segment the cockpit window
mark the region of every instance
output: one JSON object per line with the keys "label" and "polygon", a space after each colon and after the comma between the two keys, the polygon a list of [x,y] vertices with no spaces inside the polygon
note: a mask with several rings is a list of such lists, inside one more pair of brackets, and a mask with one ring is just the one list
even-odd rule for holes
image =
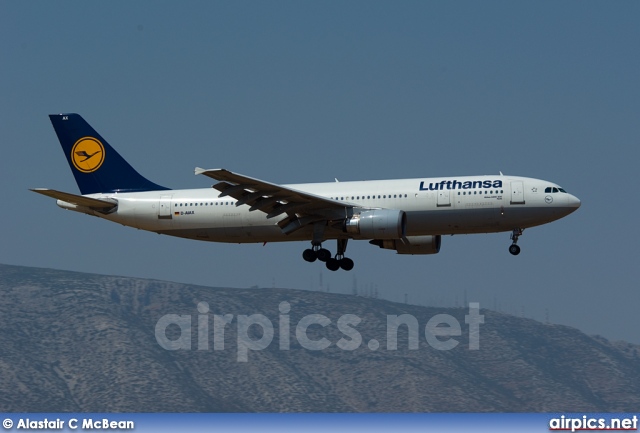
{"label": "cockpit window", "polygon": [[560,192],[565,193],[567,192],[562,188],[558,187],[548,187],[546,188],[545,189],[545,193],[556,193]]}

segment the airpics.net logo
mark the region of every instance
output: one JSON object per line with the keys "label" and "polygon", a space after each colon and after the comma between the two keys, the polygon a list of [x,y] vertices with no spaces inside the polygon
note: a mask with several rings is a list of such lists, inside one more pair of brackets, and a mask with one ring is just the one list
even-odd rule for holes
{"label": "airpics.net logo", "polygon": [[[444,351],[453,349],[460,344],[459,338],[468,333],[468,350],[480,350],[480,324],[484,324],[484,315],[481,316],[479,303],[469,303],[468,313],[464,317],[465,327],[454,316],[447,314],[436,314],[421,325],[418,319],[410,314],[386,315],[386,350],[391,351],[399,350],[399,332],[407,335],[401,342],[410,350],[419,350],[421,339],[421,329],[425,329],[422,335],[428,346],[436,350]],[[276,328],[271,320],[263,314],[240,315],[226,314],[211,314],[208,302],[199,302],[196,307],[199,314],[195,315],[195,324],[197,336],[197,351],[217,350],[225,350],[225,343],[229,343],[228,331],[235,331],[237,358],[237,362],[248,362],[250,352],[264,350],[270,347],[275,338]],[[278,344],[279,350],[290,351],[292,339],[303,349],[317,351],[328,349],[333,345],[341,350],[354,351],[363,345],[363,336],[357,328],[364,320],[355,314],[344,314],[334,321],[322,314],[308,314],[293,324],[290,316],[291,306],[289,302],[284,301],[279,304],[279,313],[277,322]],[[192,331],[194,319],[193,315],[166,314],[157,321],[155,328],[155,336],[159,345],[166,350],[192,350]],[[327,330],[333,326],[337,327],[340,337],[333,341],[324,336],[318,336],[318,330]],[[374,337],[365,342],[368,349],[374,351],[381,349],[380,341]]]}

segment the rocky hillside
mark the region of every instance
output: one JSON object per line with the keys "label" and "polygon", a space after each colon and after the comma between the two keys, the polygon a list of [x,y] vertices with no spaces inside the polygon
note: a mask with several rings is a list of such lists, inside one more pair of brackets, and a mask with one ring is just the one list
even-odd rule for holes
{"label": "rocky hillside", "polygon": [[[470,327],[464,321],[469,309],[428,308],[354,296],[296,290],[211,288],[159,281],[0,265],[0,411],[52,412],[71,411],[108,412],[245,412],[372,412],[515,412],[631,412],[640,407],[640,360],[637,346],[591,337],[566,326],[550,325],[482,309],[484,323],[478,325],[479,350],[471,350]],[[410,349],[408,326],[399,326],[397,350],[392,350],[387,338],[387,315],[412,315],[419,325],[419,347]],[[447,329],[452,337],[425,337],[425,325],[438,314],[452,315],[461,327]],[[449,350],[438,350],[433,339],[458,343]],[[316,321],[303,332],[301,325],[310,321],[309,314]],[[325,342],[332,344],[322,350],[310,350]],[[330,322],[318,325],[324,315]],[[240,360],[245,346],[246,362]],[[183,347],[172,351],[163,347]],[[357,349],[344,350],[346,344]]]}

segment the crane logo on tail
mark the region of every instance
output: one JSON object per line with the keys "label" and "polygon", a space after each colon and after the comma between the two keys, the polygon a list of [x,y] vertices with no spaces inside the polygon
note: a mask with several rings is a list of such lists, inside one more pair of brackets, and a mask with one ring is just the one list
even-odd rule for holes
{"label": "crane logo on tail", "polygon": [[104,147],[100,141],[92,137],[85,137],[78,140],[74,145],[71,152],[71,159],[76,169],[84,173],[90,173],[95,171],[101,166],[104,161],[105,156],[104,151]]}

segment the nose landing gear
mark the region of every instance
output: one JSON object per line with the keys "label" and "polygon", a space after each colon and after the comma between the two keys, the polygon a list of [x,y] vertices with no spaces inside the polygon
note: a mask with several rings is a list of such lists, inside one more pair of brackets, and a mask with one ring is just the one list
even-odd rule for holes
{"label": "nose landing gear", "polygon": [[517,244],[518,239],[523,233],[524,229],[516,228],[512,230],[512,233],[510,239],[513,241],[511,246],[509,248],[509,252],[514,256],[519,254],[521,250],[519,246]]}

